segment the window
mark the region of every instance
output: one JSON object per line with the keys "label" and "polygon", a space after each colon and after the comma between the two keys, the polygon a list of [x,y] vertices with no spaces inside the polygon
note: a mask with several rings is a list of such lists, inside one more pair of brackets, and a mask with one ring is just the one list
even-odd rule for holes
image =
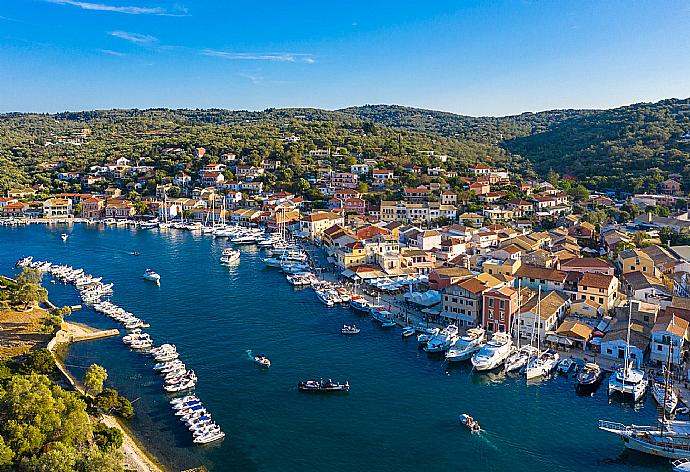
{"label": "window", "polygon": [[599,297],[599,304],[603,304],[604,302],[602,297]]}
{"label": "window", "polygon": [[506,309],[505,308],[505,300],[500,300],[499,303],[499,308],[502,310]]}
{"label": "window", "polygon": [[663,349],[663,347],[660,343],[658,346],[657,344],[657,349],[658,351],[662,351]]}
{"label": "window", "polygon": [[488,301],[488,305],[489,307],[493,307],[494,305],[494,300],[493,298],[489,298]]}
{"label": "window", "polygon": [[493,312],[490,311],[489,314],[489,319],[491,319],[492,321],[493,317]]}

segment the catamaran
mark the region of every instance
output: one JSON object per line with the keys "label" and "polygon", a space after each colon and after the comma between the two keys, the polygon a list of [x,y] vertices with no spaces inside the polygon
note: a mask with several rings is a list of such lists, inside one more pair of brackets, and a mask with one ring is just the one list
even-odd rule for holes
{"label": "catamaran", "polygon": [[619,368],[610,376],[609,380],[608,391],[609,395],[616,393],[632,396],[636,402],[642,398],[646,390],[648,383],[644,371],[633,366],[633,362],[629,358],[630,335],[632,311],[632,304],[629,299],[628,303],[630,305],[627,331],[626,350],[625,348],[624,366]]}

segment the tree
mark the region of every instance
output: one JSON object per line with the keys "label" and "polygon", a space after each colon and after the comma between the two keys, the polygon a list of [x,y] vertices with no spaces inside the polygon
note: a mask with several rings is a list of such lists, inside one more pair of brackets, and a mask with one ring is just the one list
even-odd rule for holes
{"label": "tree", "polygon": [[14,457],[14,453],[9,446],[5,444],[4,438],[0,435],[0,466],[4,466],[12,464],[12,460]]}
{"label": "tree", "polygon": [[358,185],[358,191],[363,194],[365,194],[369,192],[369,187],[367,183],[365,182],[359,182]]}
{"label": "tree", "polygon": [[108,376],[106,370],[101,366],[93,363],[87,370],[83,378],[83,382],[89,393],[93,395],[99,395],[103,390],[103,385]]}
{"label": "tree", "polygon": [[585,201],[589,199],[590,193],[582,184],[580,184],[570,188],[567,193],[576,201],[579,202]]}
{"label": "tree", "polygon": [[27,267],[24,267],[21,273],[16,277],[18,287],[27,284],[41,284],[42,276],[39,270]]}
{"label": "tree", "polygon": [[56,366],[55,361],[51,353],[48,349],[42,348],[29,353],[19,369],[21,373],[26,374],[32,374],[32,373],[49,375],[55,372]]}
{"label": "tree", "polygon": [[118,449],[122,446],[123,440],[123,432],[118,428],[110,427],[102,423],[99,423],[94,426],[94,440],[97,446],[103,451]]}
{"label": "tree", "polygon": [[31,306],[39,304],[46,301],[48,296],[48,293],[46,289],[37,284],[27,283],[19,286],[15,296],[17,302],[23,304],[25,310]]}
{"label": "tree", "polygon": [[310,188],[310,184],[307,180],[303,178],[298,178],[293,184],[292,189],[295,194],[303,194],[307,192]]}

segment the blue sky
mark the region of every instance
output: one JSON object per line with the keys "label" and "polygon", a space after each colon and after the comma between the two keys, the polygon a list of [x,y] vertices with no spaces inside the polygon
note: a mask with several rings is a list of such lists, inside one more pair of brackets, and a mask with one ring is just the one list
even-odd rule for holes
{"label": "blue sky", "polygon": [[545,0],[541,1],[329,1],[145,0],[5,0],[0,3],[0,111],[36,111],[45,112],[123,107],[217,107],[239,109],[298,106],[334,108],[371,103],[391,103],[477,115],[503,115],[557,108],[606,108],[636,102],[690,96],[690,4],[686,1]]}

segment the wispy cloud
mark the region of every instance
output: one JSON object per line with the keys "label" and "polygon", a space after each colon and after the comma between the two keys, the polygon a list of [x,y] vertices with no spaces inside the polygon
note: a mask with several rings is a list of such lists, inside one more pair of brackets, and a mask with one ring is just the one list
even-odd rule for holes
{"label": "wispy cloud", "polygon": [[108,49],[98,49],[98,51],[104,54],[116,57],[121,57],[126,56],[126,54],[121,52]]}
{"label": "wispy cloud", "polygon": [[217,57],[230,60],[253,61],[267,61],[280,62],[305,63],[312,64],[317,62],[312,54],[283,52],[279,53],[258,53],[236,52],[219,51],[217,50],[207,49],[202,51],[203,56]]}
{"label": "wispy cloud", "polygon": [[175,16],[184,16],[188,14],[187,8],[179,7],[172,11],[167,10],[161,7],[124,6],[99,3],[94,3],[75,0],[43,0],[49,3],[73,6],[86,10],[121,13],[135,15],[144,15]]}
{"label": "wispy cloud", "polygon": [[113,31],[109,33],[109,35],[118,38],[137,44],[148,44],[153,43],[159,41],[156,37],[149,35],[129,32],[123,31]]}

